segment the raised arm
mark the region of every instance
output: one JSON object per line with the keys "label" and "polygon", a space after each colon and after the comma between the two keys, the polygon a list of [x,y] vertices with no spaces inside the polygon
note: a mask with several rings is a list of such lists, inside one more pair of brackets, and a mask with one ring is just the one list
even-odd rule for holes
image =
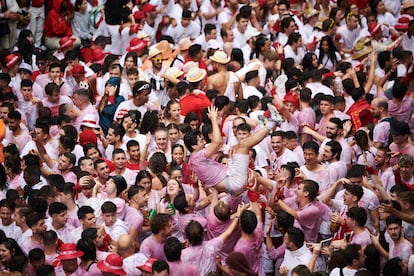
{"label": "raised arm", "polygon": [[205,149],[205,158],[209,158],[213,155],[221,148],[223,143],[222,138],[219,127],[218,117],[217,108],[213,106],[212,106],[208,108],[208,116],[211,121],[212,127],[212,137],[211,142]]}

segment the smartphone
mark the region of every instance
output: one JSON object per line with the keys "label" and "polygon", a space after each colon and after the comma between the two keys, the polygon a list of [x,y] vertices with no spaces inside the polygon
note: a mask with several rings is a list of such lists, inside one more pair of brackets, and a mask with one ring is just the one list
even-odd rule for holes
{"label": "smartphone", "polygon": [[321,246],[321,248],[329,246],[331,244],[332,238],[327,238],[329,239],[325,239],[320,242]]}
{"label": "smartphone", "polygon": [[352,233],[346,233],[345,235],[345,239],[348,244],[350,241],[350,240]]}

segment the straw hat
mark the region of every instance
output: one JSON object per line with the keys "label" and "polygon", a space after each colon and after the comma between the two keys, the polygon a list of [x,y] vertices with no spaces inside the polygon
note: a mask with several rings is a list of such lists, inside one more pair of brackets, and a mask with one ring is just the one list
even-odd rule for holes
{"label": "straw hat", "polygon": [[152,47],[149,52],[148,58],[152,58],[160,54],[162,54],[162,52],[156,47]]}
{"label": "straw hat", "polygon": [[308,8],[310,9],[306,9],[304,12],[304,15],[306,19],[308,19],[314,16],[315,16],[319,15],[319,11],[313,8]]}
{"label": "straw hat", "polygon": [[60,249],[61,249],[60,255],[57,256],[56,259],[63,260],[69,260],[78,258],[84,255],[85,254],[81,251],[77,251],[76,246],[76,244],[72,243],[68,243],[66,244],[62,244]]}
{"label": "straw hat", "polygon": [[215,62],[222,64],[227,64],[230,60],[230,59],[224,51],[218,50],[212,55],[214,56],[210,56],[210,59]]}
{"label": "straw hat", "polygon": [[179,45],[179,49],[182,51],[188,50],[193,43],[192,42],[190,39],[191,38],[186,37],[185,38],[181,38],[178,44]]}
{"label": "straw hat", "polygon": [[186,74],[194,67],[198,67],[198,61],[197,63],[193,61],[190,61],[186,62],[183,66],[182,71]]}
{"label": "straw hat", "polygon": [[402,8],[405,9],[409,8],[414,6],[414,0],[403,0],[403,4]]}
{"label": "straw hat", "polygon": [[163,59],[168,59],[172,56],[173,50],[173,45],[168,42],[169,41],[163,40],[161,41],[155,45],[156,48],[161,51]]}
{"label": "straw hat", "polygon": [[105,259],[98,262],[97,265],[98,269],[102,271],[102,272],[106,272],[111,273],[117,275],[125,275],[127,274],[123,268],[123,260],[121,256],[117,254],[109,254]]}
{"label": "straw hat", "polygon": [[201,69],[198,67],[192,67],[188,72],[186,76],[186,80],[191,83],[195,83],[201,81],[205,77],[207,73],[206,70],[202,69]]}
{"label": "straw hat", "polygon": [[363,43],[358,43],[354,45],[353,52],[354,50],[352,57],[353,60],[356,60],[364,56],[369,54],[372,50],[372,47],[369,47]]}
{"label": "straw hat", "polygon": [[176,78],[176,79],[183,75],[184,73],[184,72],[180,70],[176,67],[170,67],[166,70],[165,75],[169,78]]}

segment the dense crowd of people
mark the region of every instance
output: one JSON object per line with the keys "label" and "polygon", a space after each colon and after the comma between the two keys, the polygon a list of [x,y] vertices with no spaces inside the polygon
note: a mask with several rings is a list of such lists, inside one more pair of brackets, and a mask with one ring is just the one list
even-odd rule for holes
{"label": "dense crowd of people", "polygon": [[7,275],[254,275],[335,276],[368,275],[414,275],[414,62],[414,0],[257,0],[177,0],[134,1],[130,0],[0,0],[0,273]]}

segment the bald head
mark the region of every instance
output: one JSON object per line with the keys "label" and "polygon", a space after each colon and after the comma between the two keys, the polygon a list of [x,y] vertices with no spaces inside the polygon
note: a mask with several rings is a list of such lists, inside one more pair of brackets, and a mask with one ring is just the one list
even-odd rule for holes
{"label": "bald head", "polygon": [[378,119],[382,119],[383,117],[388,116],[388,103],[387,99],[383,97],[379,97],[372,100],[371,105],[372,112],[374,117]]}
{"label": "bald head", "polygon": [[135,249],[134,242],[128,234],[124,234],[119,237],[117,244],[117,249],[119,254],[124,258],[125,258],[134,254],[135,253]]}

